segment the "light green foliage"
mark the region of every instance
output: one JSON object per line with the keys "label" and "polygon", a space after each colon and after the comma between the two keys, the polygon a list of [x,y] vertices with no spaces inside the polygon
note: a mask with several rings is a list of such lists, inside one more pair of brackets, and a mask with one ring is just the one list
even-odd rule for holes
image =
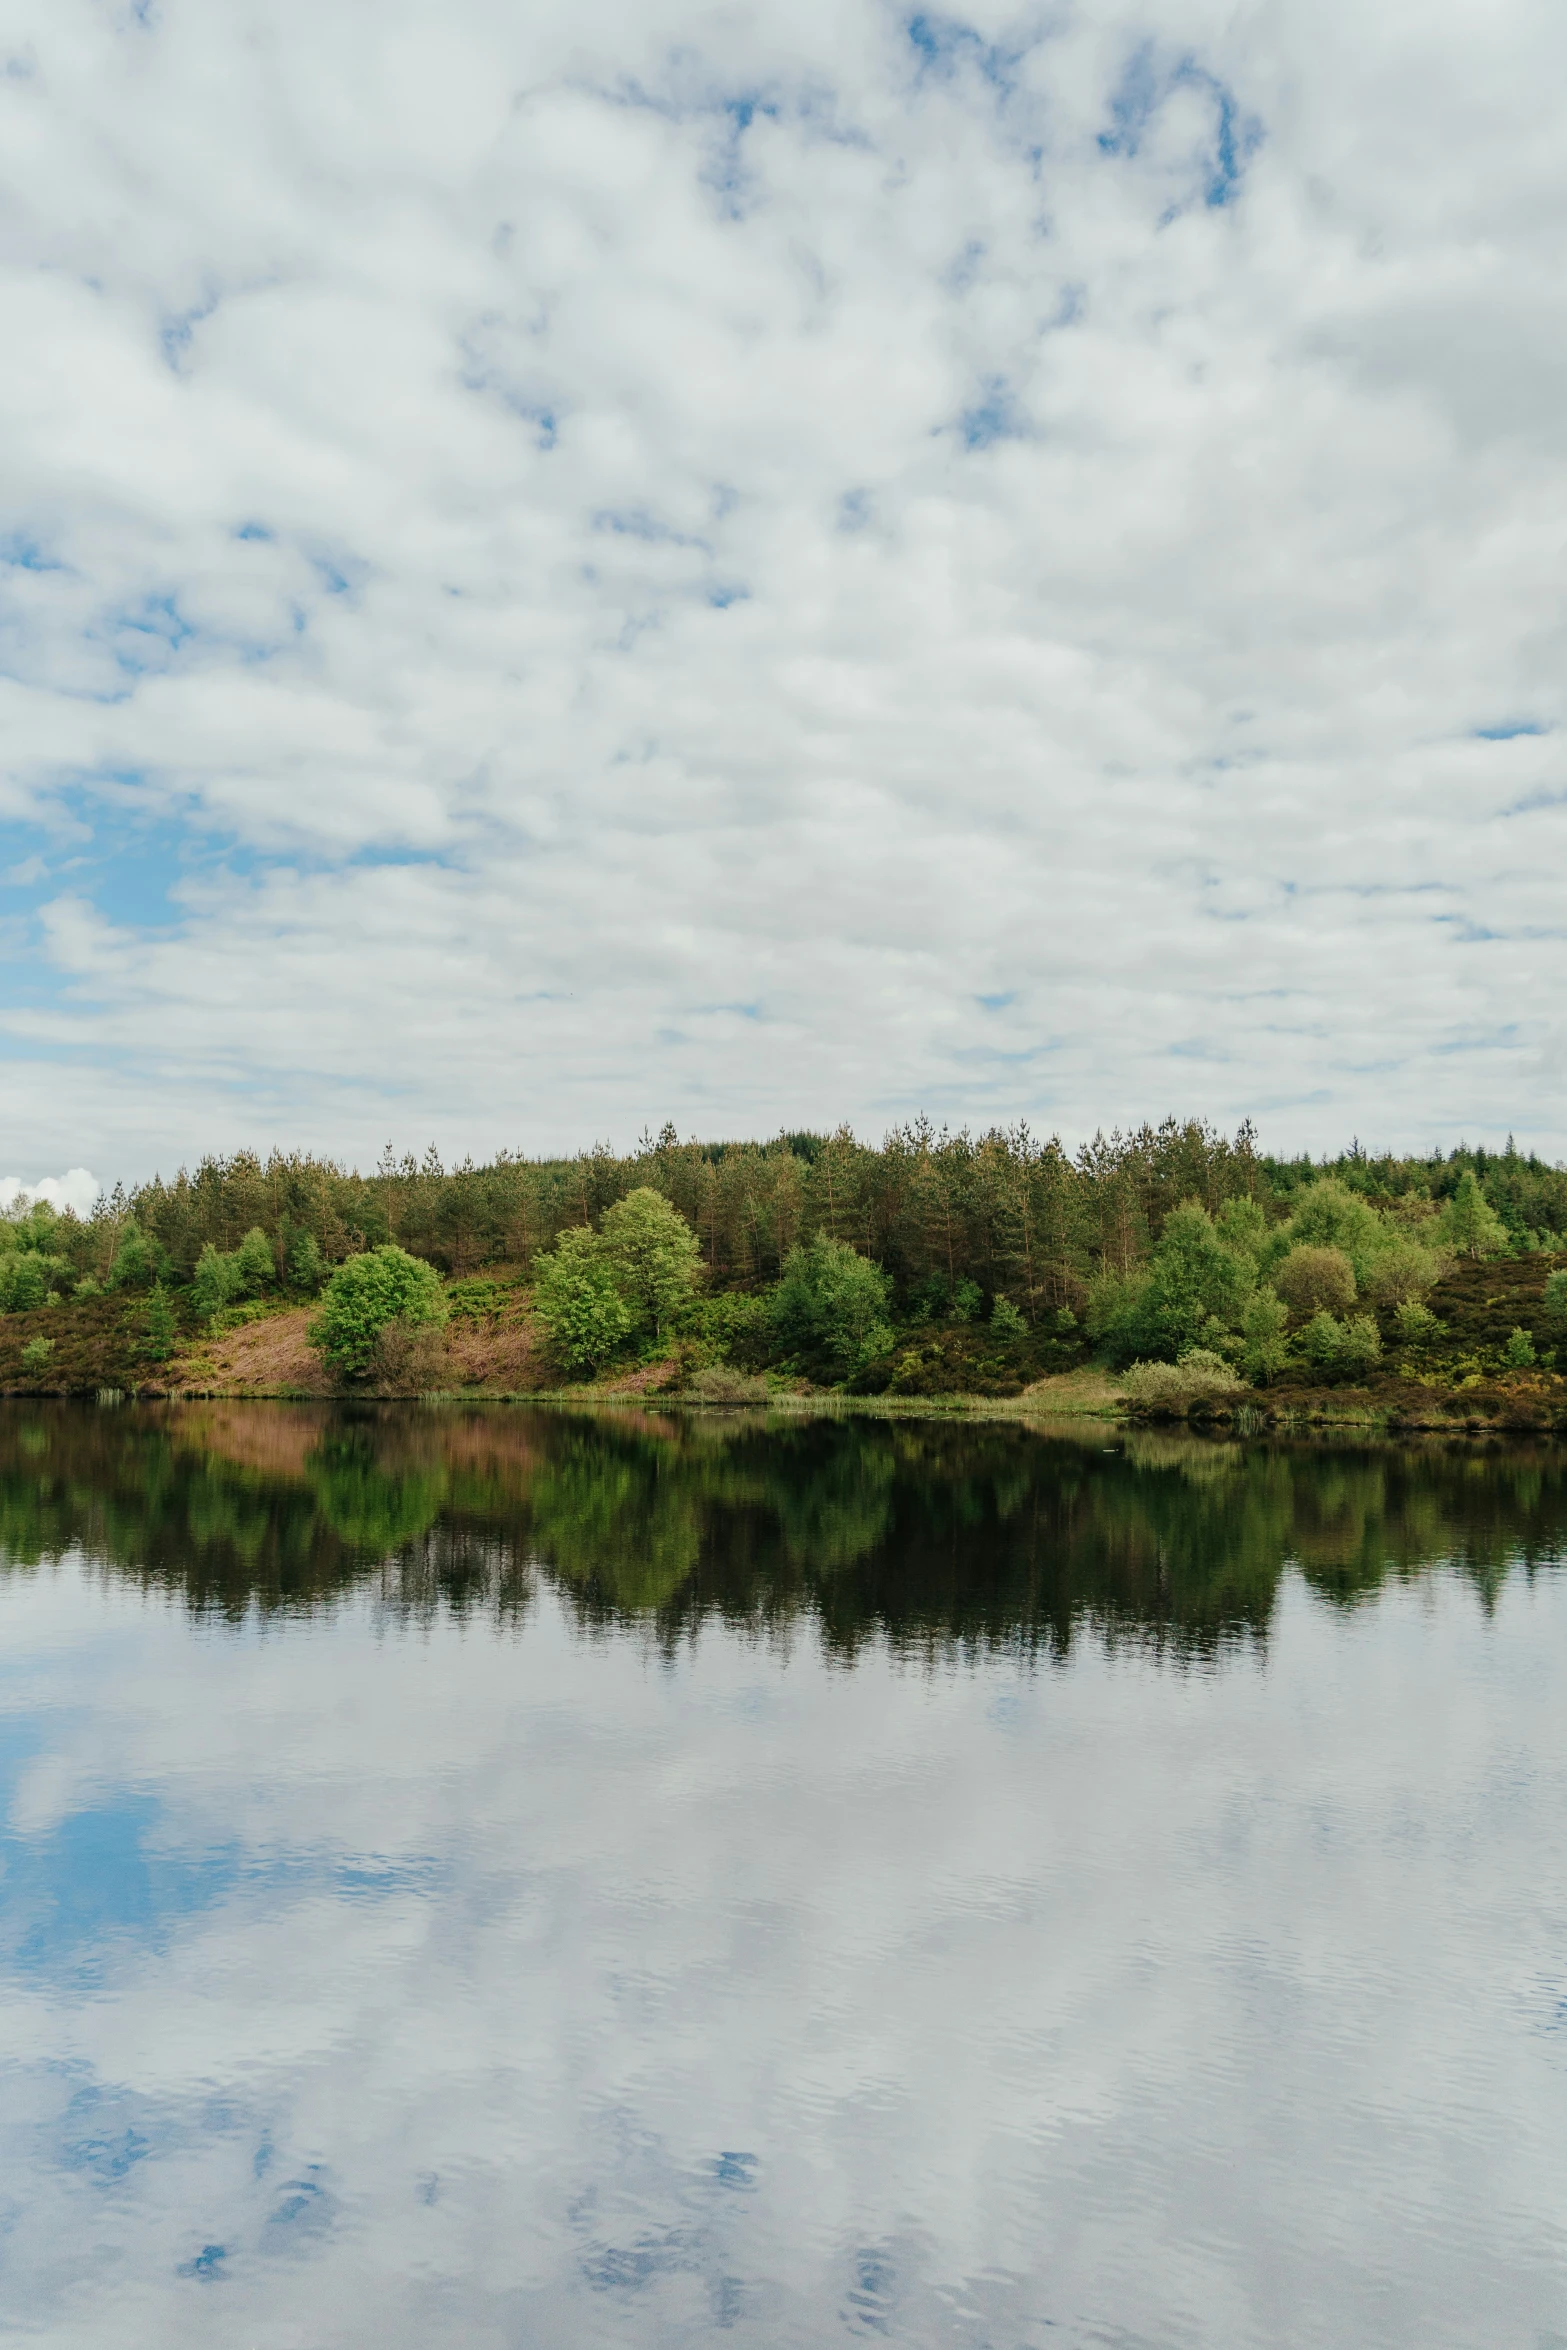
{"label": "light green foliage", "polygon": [[622,1294],[614,1267],[608,1262],[596,1234],[586,1227],[573,1227],[562,1233],[555,1250],[537,1260],[533,1306],[549,1335],[555,1353],[571,1370],[592,1370],[613,1358],[630,1340],[634,1326],[633,1315]]}
{"label": "light green foliage", "polygon": [[1424,1302],[1418,1299],[1410,1299],[1395,1308],[1395,1320],[1400,1340],[1404,1345],[1417,1348],[1427,1346],[1443,1333],[1446,1326]]}
{"label": "light green foliage", "polygon": [[23,1374],[30,1376],[41,1374],[47,1367],[54,1351],[55,1341],[44,1337],[36,1337],[28,1342],[21,1350],[20,1363]]}
{"label": "light green foliage", "polygon": [[1301,1348],[1306,1359],[1317,1371],[1357,1375],[1370,1369],[1381,1357],[1381,1341],[1375,1320],[1363,1314],[1341,1321],[1325,1310],[1315,1313],[1301,1335]]}
{"label": "light green foliage", "polygon": [[1026,1335],[1027,1325],[1023,1315],[1004,1295],[998,1293],[993,1300],[990,1325],[996,1336],[1006,1342],[1016,1341]]}
{"label": "light green foliage", "polygon": [[1287,1231],[1291,1245],[1342,1251],[1352,1268],[1358,1285],[1367,1282],[1374,1262],[1393,1238],[1392,1228],[1366,1200],[1332,1176],[1320,1178],[1300,1194]]}
{"label": "light green foliage", "polygon": [[1505,1227],[1489,1204],[1473,1171],[1465,1170],[1454,1194],[1445,1204],[1438,1220],[1439,1237],[1458,1254],[1474,1260],[1507,1253],[1509,1244]]}
{"label": "light green foliage", "polygon": [[13,1253],[0,1262],[0,1303],[6,1311],[25,1312],[36,1310],[44,1304],[50,1287],[49,1270],[50,1263],[35,1252]]}
{"label": "light green foliage", "polygon": [[695,1323],[701,1340],[722,1359],[766,1326],[770,1319],[770,1301],[764,1296],[750,1292],[721,1292],[700,1301]]}
{"label": "light green foliage", "polygon": [[1318,1312],[1341,1313],[1354,1301],[1357,1291],[1355,1273],[1347,1254],[1335,1245],[1294,1245],[1274,1270],[1273,1282],[1278,1293],[1293,1314],[1305,1319]]}
{"label": "light green foliage", "polygon": [[1503,1353],[1502,1361],[1507,1368],[1521,1369],[1533,1367],[1537,1360],[1536,1351],[1529,1330],[1516,1326],[1511,1333]]}
{"label": "light green foliage", "polygon": [[663,1194],[646,1186],[633,1190],[605,1211],[598,1236],[600,1252],[611,1270],[637,1330],[650,1329],[657,1338],[678,1324],[701,1275],[700,1246],[687,1221]]}
{"label": "light green foliage", "polygon": [[1075,1335],[1079,1328],[1078,1318],[1070,1307],[1063,1306],[1056,1312],[1053,1322],[1054,1334],[1061,1338],[1069,1338]]}
{"label": "light green foliage", "polygon": [[177,1335],[177,1326],[173,1306],[160,1279],[154,1283],[148,1299],[144,1329],[143,1351],[150,1360],[165,1361],[173,1351]]}
{"label": "light green foliage", "polygon": [[894,1341],[888,1318],[892,1283],[880,1268],[846,1244],[818,1234],[806,1247],[791,1250],[772,1301],[774,1323],[787,1344],[825,1351],[846,1375],[889,1351]]}
{"label": "light green foliage", "polygon": [[1247,1301],[1242,1318],[1242,1366],[1247,1377],[1255,1384],[1264,1384],[1283,1367],[1287,1355],[1286,1332],[1288,1316],[1286,1307],[1271,1287],[1260,1287]]}
{"label": "light green foliage", "polygon": [[371,1370],[381,1335],[396,1323],[408,1330],[441,1326],[448,1316],[441,1282],[433,1267],[390,1244],[351,1258],[335,1270],[322,1295],[319,1311],[309,1326],[309,1340],[341,1377],[362,1378]]}
{"label": "light green foliage", "polygon": [[1543,1297],[1543,1314],[1546,1325],[1553,1335],[1567,1334],[1567,1269],[1552,1271],[1545,1282]]}
{"label": "light green foliage", "polygon": [[165,1253],[157,1241],[144,1233],[132,1218],[123,1227],[106,1285],[111,1289],[149,1289],[161,1279],[166,1267]]}
{"label": "light green foliage", "polygon": [[233,1258],[242,1294],[248,1297],[262,1296],[276,1286],[277,1270],[273,1247],[266,1234],[260,1227],[252,1227],[245,1235]]}
{"label": "light green foliage", "polygon": [[300,1230],[293,1235],[287,1250],[287,1277],[289,1288],[301,1295],[314,1295],[327,1275],[327,1264],[315,1234],[307,1230]]}
{"label": "light green foliage", "polygon": [[983,1292],[977,1283],[966,1277],[958,1282],[952,1295],[951,1308],[954,1319],[964,1322],[973,1320],[978,1314],[983,1302]]}
{"label": "light green foliage", "polygon": [[1091,1321],[1107,1339],[1114,1357],[1168,1360],[1237,1329],[1256,1276],[1251,1259],[1226,1245],[1203,1205],[1190,1199],[1171,1211],[1145,1277],[1097,1297]]}
{"label": "light green foliage", "polygon": [[239,1294],[241,1283],[234,1256],[221,1254],[210,1242],[204,1246],[192,1276],[191,1301],[196,1312],[203,1320],[209,1320]]}
{"label": "light green foliage", "polygon": [[1122,1376],[1122,1389],[1132,1408],[1155,1417],[1181,1417],[1195,1405],[1221,1403],[1242,1392],[1242,1383],[1232,1368],[1209,1349],[1189,1348],[1178,1363],[1136,1362]]}
{"label": "light green foliage", "polygon": [[1440,1277],[1443,1269],[1443,1259],[1437,1252],[1410,1238],[1396,1235],[1371,1265],[1366,1284],[1369,1295],[1380,1304],[1399,1305],[1424,1298]]}
{"label": "light green foliage", "polygon": [[1216,1232],[1227,1247],[1256,1263],[1263,1255],[1271,1234],[1265,1213],[1251,1197],[1239,1195],[1224,1201],[1214,1220]]}

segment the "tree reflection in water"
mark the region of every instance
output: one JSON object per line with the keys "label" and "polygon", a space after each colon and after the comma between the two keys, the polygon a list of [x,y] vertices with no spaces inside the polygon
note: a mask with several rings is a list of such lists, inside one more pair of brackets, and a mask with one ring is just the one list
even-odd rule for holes
{"label": "tree reflection in water", "polygon": [[449,1408],[203,1404],[111,1408],[25,1403],[0,1410],[0,1557],[11,1574],[80,1550],[103,1571],[178,1596],[192,1611],[235,1619],[317,1609],[364,1590],[393,1612],[520,1617],[542,1584],[560,1590],[584,1628],[639,1622],[666,1645],[692,1635],[709,1619],[779,1638],[807,1620],[841,1659],[873,1639],[914,1654],[975,1646],[1062,1657],[1083,1634],[1198,1657],[1229,1640],[1265,1638],[1287,1566],[1340,1604],[1442,1561],[1460,1568],[1488,1600],[1508,1569],[1560,1556],[1567,1519],[1567,1458],[1551,1445],[1267,1444],[1090,1428],[1044,1433],[1017,1423]]}

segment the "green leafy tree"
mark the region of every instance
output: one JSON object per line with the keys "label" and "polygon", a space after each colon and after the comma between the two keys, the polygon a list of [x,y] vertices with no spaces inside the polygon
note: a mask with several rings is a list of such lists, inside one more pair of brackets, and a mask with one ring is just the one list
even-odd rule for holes
{"label": "green leafy tree", "polygon": [[549,1336],[554,1353],[572,1370],[594,1370],[614,1358],[630,1342],[635,1326],[632,1311],[623,1295],[616,1270],[600,1245],[599,1236],[581,1225],[562,1232],[555,1250],[537,1260],[533,1306]]}
{"label": "green leafy tree", "polygon": [[1537,1356],[1530,1332],[1522,1327],[1515,1327],[1510,1335],[1503,1353],[1503,1365],[1508,1368],[1530,1368],[1536,1364]]}
{"label": "green leafy tree", "polygon": [[1397,1236],[1373,1262],[1367,1280],[1368,1293],[1380,1304],[1396,1306],[1423,1299],[1435,1285],[1443,1270],[1443,1259],[1439,1253],[1408,1237]]}
{"label": "green leafy tree", "polygon": [[1389,1246],[1395,1234],[1375,1208],[1335,1177],[1325,1175],[1299,1194],[1287,1231],[1291,1246],[1338,1250],[1348,1259],[1358,1284],[1366,1283],[1376,1258]]}
{"label": "green leafy tree", "polygon": [[210,1241],[203,1248],[192,1277],[190,1295],[193,1309],[204,1320],[209,1320],[238,1294],[241,1284],[233,1256],[221,1254]]}
{"label": "green leafy tree", "polygon": [[1270,1236],[1270,1228],[1265,1214],[1255,1200],[1245,1195],[1237,1195],[1223,1202],[1214,1219],[1215,1228],[1224,1244],[1238,1255],[1250,1258],[1255,1264],[1263,1255]]}
{"label": "green leafy tree", "polygon": [[1302,1245],[1293,1246],[1274,1271],[1273,1284],[1278,1294],[1295,1315],[1305,1318],[1321,1310],[1335,1315],[1343,1312],[1354,1302],[1357,1292],[1355,1274],[1349,1258],[1338,1246]]}
{"label": "green leafy tree", "polygon": [[1490,1205],[1473,1170],[1465,1170],[1452,1197],[1446,1202],[1439,1219],[1439,1236],[1460,1255],[1475,1261],[1508,1252],[1509,1244],[1505,1226]]}
{"label": "green leafy tree", "polygon": [[33,1376],[42,1374],[47,1368],[55,1349],[55,1341],[45,1337],[36,1337],[21,1348],[20,1365],[24,1375]]}
{"label": "green leafy tree", "polygon": [[1421,1299],[1409,1299],[1395,1307],[1394,1317],[1400,1340],[1406,1346],[1422,1348],[1430,1344],[1443,1333],[1446,1326]]}
{"label": "green leafy tree", "polygon": [[318,1312],[307,1329],[310,1342],[339,1376],[349,1379],[364,1378],[374,1366],[379,1341],[396,1324],[406,1331],[438,1328],[446,1322],[447,1310],[441,1280],[433,1267],[394,1245],[385,1245],[349,1259],[335,1270],[322,1295]]}
{"label": "green leafy tree", "polygon": [[1027,1323],[1015,1305],[1003,1295],[998,1293],[993,1300],[990,1325],[996,1336],[1006,1342],[1012,1342],[1026,1335]]}
{"label": "green leafy tree", "polygon": [[123,1228],[106,1284],[112,1289],[149,1289],[162,1278],[167,1267],[166,1253],[156,1239],[144,1232],[135,1220],[131,1218]]}
{"label": "green leafy tree", "polygon": [[273,1248],[264,1231],[258,1226],[247,1231],[233,1259],[242,1292],[249,1297],[256,1297],[264,1294],[276,1285],[277,1271]]}
{"label": "green leafy tree", "polygon": [[604,1211],[598,1236],[599,1254],[610,1268],[637,1330],[650,1330],[658,1339],[678,1325],[689,1305],[701,1273],[700,1247],[694,1231],[664,1194],[645,1186],[635,1189]]}
{"label": "green leafy tree", "polygon": [[0,1266],[0,1300],[7,1311],[26,1312],[36,1310],[45,1303],[49,1287],[47,1262],[34,1251],[10,1255]]}
{"label": "green leafy tree", "polygon": [[1194,1345],[1208,1345],[1238,1328],[1256,1277],[1252,1261],[1226,1244],[1202,1203],[1189,1199],[1171,1211],[1145,1277],[1122,1286],[1119,1302],[1103,1329],[1116,1359],[1175,1360]]}
{"label": "green leafy tree", "polygon": [[174,1350],[178,1332],[174,1308],[162,1281],[158,1280],[154,1284],[148,1298],[144,1325],[143,1352],[152,1361],[165,1361]]}
{"label": "green leafy tree", "polygon": [[886,1273],[846,1243],[818,1234],[809,1244],[790,1251],[772,1301],[774,1324],[786,1344],[827,1354],[846,1375],[888,1352],[894,1341],[889,1319],[891,1283]]}
{"label": "green leafy tree", "polygon": [[1265,1384],[1283,1367],[1287,1357],[1287,1308],[1270,1286],[1256,1289],[1246,1303],[1241,1321],[1242,1367],[1253,1384]]}
{"label": "green leafy tree", "polygon": [[952,1294],[951,1309],[954,1318],[964,1323],[976,1318],[983,1303],[983,1292],[977,1283],[965,1277],[958,1282]]}
{"label": "green leafy tree", "polygon": [[302,1295],[314,1295],[327,1275],[327,1264],[315,1234],[307,1229],[298,1231],[291,1238],[287,1252],[287,1275],[289,1288]]}

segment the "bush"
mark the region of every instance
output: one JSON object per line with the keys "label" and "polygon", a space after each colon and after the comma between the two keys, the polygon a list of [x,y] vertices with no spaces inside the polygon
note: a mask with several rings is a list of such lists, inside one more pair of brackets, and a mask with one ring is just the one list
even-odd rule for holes
{"label": "bush", "polygon": [[376,1351],[383,1332],[396,1323],[411,1329],[440,1327],[448,1316],[440,1279],[433,1267],[390,1244],[351,1258],[335,1270],[322,1295],[319,1312],[308,1328],[309,1340],[340,1377],[363,1380],[376,1366]]}
{"label": "bush", "polygon": [[1356,1299],[1355,1273],[1347,1255],[1336,1246],[1301,1245],[1293,1247],[1274,1271],[1274,1288],[1294,1315],[1305,1319],[1322,1312],[1330,1316],[1341,1313]]}
{"label": "bush", "polygon": [[1194,1407],[1227,1401],[1243,1391],[1241,1381],[1228,1364],[1207,1349],[1189,1349],[1178,1363],[1140,1362],[1133,1365],[1122,1375],[1122,1390],[1134,1409],[1155,1417],[1185,1417]]}
{"label": "bush", "polygon": [[1401,1343],[1411,1347],[1423,1347],[1430,1344],[1445,1331],[1446,1326],[1427,1305],[1418,1300],[1411,1300],[1397,1305],[1394,1318]]}
{"label": "bush", "polygon": [[21,1348],[20,1365],[24,1375],[33,1376],[41,1374],[47,1367],[55,1349],[55,1341],[45,1337],[36,1337]]}
{"label": "bush", "polygon": [[1439,1237],[1458,1254],[1476,1260],[1508,1253],[1509,1243],[1505,1227],[1489,1204],[1473,1171],[1465,1170],[1452,1197],[1445,1204],[1438,1222]]}
{"label": "bush", "polygon": [[765,1380],[745,1374],[726,1365],[711,1365],[697,1370],[685,1385],[683,1393],[693,1401],[711,1405],[738,1406],[765,1403],[769,1398]]}
{"label": "bush", "polygon": [[167,1268],[166,1254],[159,1243],[142,1232],[133,1218],[124,1225],[106,1284],[111,1289],[148,1289],[160,1279]]}
{"label": "bush", "polygon": [[997,1294],[993,1300],[990,1327],[997,1337],[1005,1342],[1013,1342],[1024,1337],[1028,1326],[1022,1314],[1004,1295]]}
{"label": "bush", "polygon": [[1318,1373],[1353,1375],[1367,1370],[1381,1358],[1381,1339],[1374,1319],[1363,1314],[1341,1322],[1325,1310],[1316,1312],[1301,1335],[1301,1347],[1306,1360]]}
{"label": "bush", "polygon": [[977,1316],[983,1303],[983,1293],[979,1285],[969,1278],[964,1278],[958,1282],[953,1292],[951,1306],[953,1318],[961,1322],[973,1321]]}
{"label": "bush", "polygon": [[1534,1367],[1538,1358],[1530,1332],[1522,1327],[1514,1327],[1503,1352],[1502,1360],[1505,1367],[1512,1369],[1524,1369]]}
{"label": "bush", "polygon": [[595,1235],[588,1227],[572,1227],[561,1233],[554,1252],[538,1258],[533,1303],[558,1359],[571,1371],[590,1371],[611,1360],[629,1341],[634,1329],[633,1315],[621,1293],[614,1269],[606,1260]]}
{"label": "bush", "polygon": [[1400,1238],[1374,1260],[1367,1277],[1366,1288],[1370,1297],[1380,1304],[1398,1307],[1423,1299],[1441,1276],[1444,1262],[1439,1254],[1410,1239]]}
{"label": "bush", "polygon": [[0,1302],[7,1311],[26,1312],[37,1310],[45,1303],[50,1284],[48,1268],[44,1259],[34,1252],[29,1251],[7,1257],[0,1266]]}
{"label": "bush", "polygon": [[448,1310],[454,1318],[475,1323],[493,1318],[500,1312],[504,1293],[494,1280],[483,1277],[468,1277],[452,1283],[446,1293]]}
{"label": "bush", "polygon": [[772,1299],[773,1321],[785,1343],[826,1354],[843,1374],[850,1374],[889,1352],[895,1340],[887,1316],[892,1284],[882,1270],[847,1244],[819,1235],[805,1247],[791,1251]]}

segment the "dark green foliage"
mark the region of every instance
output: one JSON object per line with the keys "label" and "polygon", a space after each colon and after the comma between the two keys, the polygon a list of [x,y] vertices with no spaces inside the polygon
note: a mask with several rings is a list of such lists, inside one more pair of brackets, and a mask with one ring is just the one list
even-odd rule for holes
{"label": "dark green foliage", "polygon": [[163,1283],[155,1282],[148,1298],[143,1325],[144,1331],[143,1350],[150,1362],[163,1362],[173,1353],[178,1333],[178,1325],[173,1307]]}
{"label": "dark green foliage", "polygon": [[884,1272],[845,1243],[819,1235],[806,1246],[791,1251],[772,1301],[773,1322],[783,1344],[809,1357],[826,1357],[840,1376],[850,1375],[889,1353],[894,1338],[888,1317],[892,1285]]}
{"label": "dark green foliage", "polygon": [[148,1290],[162,1278],[167,1268],[167,1254],[156,1237],[146,1234],[132,1218],[122,1227],[107,1278],[107,1287],[118,1290]]}

